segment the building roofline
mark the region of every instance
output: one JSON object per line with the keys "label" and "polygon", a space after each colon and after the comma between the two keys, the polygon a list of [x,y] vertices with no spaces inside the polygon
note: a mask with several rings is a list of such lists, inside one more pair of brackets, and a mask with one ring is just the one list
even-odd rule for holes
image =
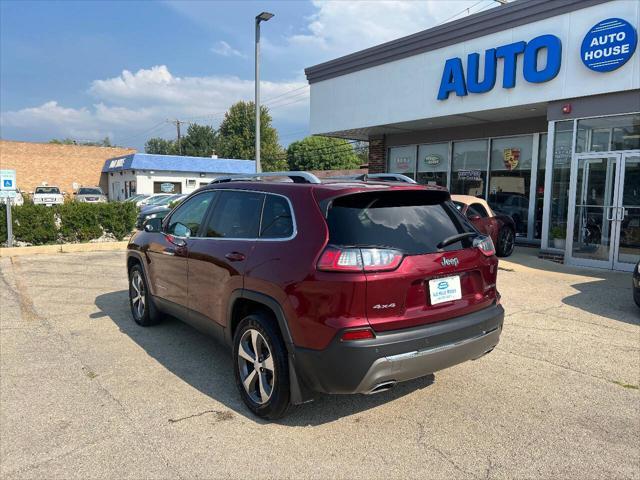
{"label": "building roofline", "polygon": [[613,0],[517,0],[512,2],[419,32],[326,62],[305,69],[306,78],[310,84],[340,76],[441,48],[537,21],[608,2]]}

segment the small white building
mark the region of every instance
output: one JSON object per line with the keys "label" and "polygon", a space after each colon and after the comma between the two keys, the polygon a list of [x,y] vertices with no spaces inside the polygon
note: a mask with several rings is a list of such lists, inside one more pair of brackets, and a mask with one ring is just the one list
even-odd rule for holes
{"label": "small white building", "polygon": [[220,175],[231,174],[246,174],[255,172],[255,161],[249,160],[163,155],[137,153],[109,159],[105,163],[101,173],[106,177],[106,183],[103,178],[102,184],[108,184],[108,196],[110,200],[123,200],[137,194],[172,193],[189,193],[205,185]]}

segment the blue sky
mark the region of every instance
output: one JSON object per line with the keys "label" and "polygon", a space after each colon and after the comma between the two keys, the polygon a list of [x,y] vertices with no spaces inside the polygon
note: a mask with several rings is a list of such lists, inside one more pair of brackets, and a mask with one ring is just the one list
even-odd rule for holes
{"label": "blue sky", "polygon": [[306,67],[421,30],[450,19],[464,16],[497,5],[493,0],[355,1],[182,1],[176,2],[128,1],[43,2],[2,0],[0,4],[0,81],[1,135],[3,139],[45,141],[55,137],[70,137],[82,140],[96,140],[109,136],[114,143],[141,148],[150,136],[172,137],[176,131],[165,119],[174,118],[217,126],[227,108],[235,101],[253,99],[253,18],[261,11],[272,11],[276,16],[262,27],[262,97],[270,108],[283,145],[308,135],[308,86],[302,70]]}

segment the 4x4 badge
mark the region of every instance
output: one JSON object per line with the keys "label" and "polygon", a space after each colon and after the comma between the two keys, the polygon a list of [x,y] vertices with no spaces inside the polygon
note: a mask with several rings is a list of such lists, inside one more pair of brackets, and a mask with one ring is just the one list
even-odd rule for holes
{"label": "4x4 badge", "polygon": [[447,258],[443,257],[441,263],[443,267],[450,266],[458,267],[459,263],[459,259],[456,257],[451,258]]}

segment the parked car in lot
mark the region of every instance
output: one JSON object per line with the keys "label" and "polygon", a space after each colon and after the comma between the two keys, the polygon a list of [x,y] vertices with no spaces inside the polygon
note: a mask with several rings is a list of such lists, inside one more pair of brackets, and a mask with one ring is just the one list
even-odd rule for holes
{"label": "parked car in lot", "polygon": [[173,195],[174,194],[154,194],[142,199],[136,201],[136,206],[141,207],[148,205],[152,205],[156,204]]}
{"label": "parked car in lot", "polygon": [[640,307],[640,260],[633,271],[633,294],[634,300],[638,307]]}
{"label": "parked car in lot", "polygon": [[462,214],[466,216],[473,225],[482,233],[491,237],[496,247],[496,252],[499,257],[507,257],[512,254],[515,246],[515,234],[516,228],[513,220],[509,215],[498,214],[493,211],[486,201],[478,197],[463,195],[452,195],[451,197],[453,202]]}
{"label": "parked car in lot", "polygon": [[[289,405],[312,400],[316,392],[340,394],[384,392],[399,382],[423,376],[490,352],[498,343],[504,315],[496,285],[498,263],[491,238],[478,232],[455,207],[445,189],[414,184],[344,180],[322,182],[307,172],[260,173],[261,181],[221,179],[191,194],[164,219],[149,219],[143,229],[132,236],[127,251],[130,307],[135,322],[144,327],[158,323],[164,313],[175,316],[231,345],[236,384],[245,405],[259,417],[273,419],[284,415]],[[284,176],[288,182],[267,180]]]}
{"label": "parked car in lot", "polygon": [[146,221],[151,218],[164,218],[171,210],[173,208],[184,199],[188,195],[182,194],[176,194],[164,199],[156,205],[146,205],[142,206],[136,220],[136,229],[142,229],[145,222]]}
{"label": "parked car in lot", "polygon": [[153,208],[158,207],[168,207],[174,203],[178,203],[188,195],[184,194],[174,194],[163,197],[158,197],[153,201],[143,205],[141,205],[141,213]]}
{"label": "parked car in lot", "polygon": [[40,186],[35,188],[32,197],[33,203],[37,205],[43,205],[50,206],[64,203],[64,192],[60,191],[59,187],[55,186]]}
{"label": "parked car in lot", "polygon": [[152,218],[156,218],[163,219],[171,210],[171,208],[164,206],[150,206],[140,211],[136,219],[136,223],[135,225],[138,230],[142,229],[146,221]]}
{"label": "parked car in lot", "polygon": [[100,187],[80,187],[75,194],[75,201],[85,203],[102,203],[107,202],[107,198]]}
{"label": "parked car in lot", "polygon": [[527,231],[528,214],[529,206],[529,200],[527,196],[518,193],[504,192],[497,192],[489,195],[488,203],[492,206],[494,210],[502,214],[511,218],[515,225],[516,233],[526,235]]}
{"label": "parked car in lot", "polygon": [[149,195],[140,194],[136,194],[134,195],[133,195],[124,200],[124,202],[134,202],[136,203],[147,198]]}

